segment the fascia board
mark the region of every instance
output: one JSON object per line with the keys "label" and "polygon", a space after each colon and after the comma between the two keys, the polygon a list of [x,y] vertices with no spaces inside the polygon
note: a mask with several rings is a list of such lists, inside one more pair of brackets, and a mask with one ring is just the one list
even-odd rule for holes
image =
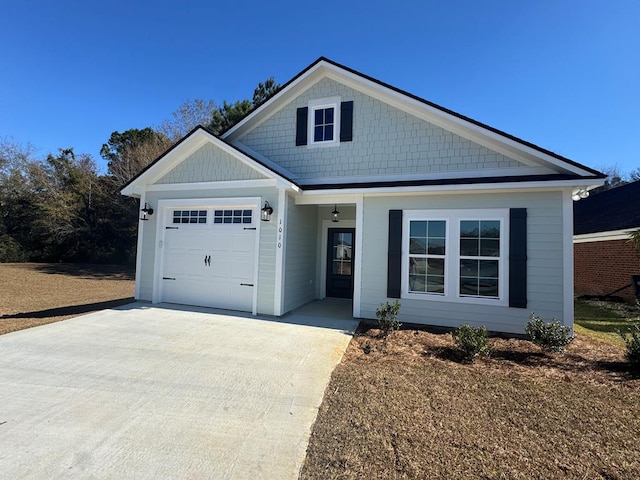
{"label": "fascia board", "polygon": [[303,186],[302,196],[343,195],[353,195],[362,194],[367,195],[384,194],[395,195],[437,193],[437,194],[450,193],[480,193],[503,192],[520,192],[533,189],[543,191],[556,190],[566,187],[575,187],[586,188],[584,180],[576,180],[545,181],[523,182],[518,182],[499,184],[495,183],[479,184],[444,185],[383,187],[375,188],[359,188],[355,187],[342,189],[309,190],[305,191]]}
{"label": "fascia board", "polygon": [[[419,180],[473,178],[523,175],[542,175],[556,173],[545,167],[523,167],[515,169],[494,169],[452,172],[440,172],[425,174],[394,174],[384,175],[384,180],[389,182],[394,181],[403,182],[401,181]],[[360,176],[322,177],[303,179],[295,179],[302,188],[309,187],[320,184],[347,184],[373,182],[380,181],[381,175],[363,175]]]}
{"label": "fascia board", "polygon": [[178,145],[156,163],[151,166],[147,171],[145,171],[124,189],[121,193],[127,195],[127,191],[139,191],[141,187],[143,190],[146,185],[152,184],[166,174],[173,168],[179,164],[178,159],[185,159],[206,143],[206,139],[202,135],[203,131],[197,131],[189,138]]}
{"label": "fascia board", "polygon": [[573,237],[573,243],[585,243],[605,241],[620,240],[629,240],[632,232],[640,226],[633,228],[634,227],[621,230],[617,230],[575,235]]}
{"label": "fascia board", "polygon": [[563,170],[580,175],[593,175],[587,171],[491,131],[400,93],[367,79],[329,65],[330,73],[326,75],[332,79],[375,98],[403,111],[461,136],[530,166],[539,166],[541,160]]}
{"label": "fascia board", "polygon": [[210,143],[239,161],[255,170],[269,179],[274,179],[281,185],[293,186],[290,181],[248,157],[235,148],[220,140],[202,128],[193,133],[192,137],[189,138],[170,152],[163,158],[120,192],[125,195],[133,195],[137,192],[141,192],[148,185],[153,184],[186,159],[205,144]]}
{"label": "fascia board", "polygon": [[[296,98],[298,94],[311,86],[323,77],[317,73],[325,67],[325,62],[321,61],[282,88],[279,92],[258,108],[221,135],[221,138],[230,140],[241,136],[252,130],[258,126],[274,113],[281,109]],[[313,76],[317,77],[314,82]]]}
{"label": "fascia board", "polygon": [[593,176],[591,172],[481,126],[435,107],[363,76],[328,62],[321,60],[288,84],[272,98],[225,133],[222,138],[235,138],[255,128],[271,115],[295,99],[297,95],[324,77],[337,81],[412,115],[445,129],[531,167],[540,166],[549,166],[554,169],[583,176]]}

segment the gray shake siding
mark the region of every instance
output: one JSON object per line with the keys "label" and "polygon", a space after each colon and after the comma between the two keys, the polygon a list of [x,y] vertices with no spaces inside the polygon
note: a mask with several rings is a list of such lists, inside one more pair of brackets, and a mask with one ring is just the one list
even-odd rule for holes
{"label": "gray shake siding", "polygon": [[[366,245],[363,253],[361,314],[363,318],[375,318],[375,312],[380,303],[386,300],[388,210],[393,209],[478,209],[501,208],[527,208],[528,246],[528,261],[527,276],[528,304],[526,309],[463,303],[434,301],[407,298],[401,299],[400,321],[456,327],[465,322],[478,326],[485,326],[491,330],[523,334],[530,312],[534,311],[546,318],[563,318],[563,277],[562,273],[563,257],[563,224],[561,191],[533,193],[494,193],[478,194],[376,197],[365,197],[363,235]],[[367,238],[377,238],[382,240],[366,242]]]}
{"label": "gray shake siding", "polygon": [[[400,174],[420,174],[469,171],[488,169],[514,169],[524,166],[518,162],[413,116],[335,81],[326,78],[320,81],[257,127],[238,140],[240,148],[245,145],[280,165],[302,180],[306,179],[347,176],[362,176]],[[335,96],[340,95],[342,101],[354,100],[353,141],[341,143],[339,147],[310,148],[303,146],[295,147],[296,109],[307,105],[309,100]]]}
{"label": "gray shake siding", "polygon": [[159,184],[190,183],[196,182],[242,180],[259,179],[266,178],[255,170],[237,159],[210,144],[206,144],[191,155],[155,183]]}

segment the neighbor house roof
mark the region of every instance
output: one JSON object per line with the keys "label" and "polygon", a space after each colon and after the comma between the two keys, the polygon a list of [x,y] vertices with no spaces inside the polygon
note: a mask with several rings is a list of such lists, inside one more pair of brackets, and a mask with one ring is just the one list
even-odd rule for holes
{"label": "neighbor house roof", "polygon": [[574,203],[574,235],[578,235],[601,232],[606,232],[638,228],[640,227],[640,181],[636,181],[589,197]]}

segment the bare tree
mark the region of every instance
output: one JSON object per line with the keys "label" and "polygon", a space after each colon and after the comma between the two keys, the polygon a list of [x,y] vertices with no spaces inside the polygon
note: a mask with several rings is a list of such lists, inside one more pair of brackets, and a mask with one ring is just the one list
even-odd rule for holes
{"label": "bare tree", "polygon": [[212,100],[207,101],[199,99],[185,101],[172,115],[171,119],[163,121],[157,130],[167,136],[172,142],[176,142],[183,137],[194,128],[200,125],[205,126],[211,123],[218,108]]}

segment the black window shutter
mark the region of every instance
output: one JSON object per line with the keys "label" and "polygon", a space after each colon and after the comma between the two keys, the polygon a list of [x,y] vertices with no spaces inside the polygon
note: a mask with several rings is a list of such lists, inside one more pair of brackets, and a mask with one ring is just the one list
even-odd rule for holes
{"label": "black window shutter", "polygon": [[347,102],[342,102],[340,108],[340,142],[352,141],[353,117],[353,101],[349,101]]}
{"label": "black window shutter", "polygon": [[511,208],[510,213],[509,254],[509,306],[517,308],[527,308],[527,212],[526,208]]}
{"label": "black window shutter", "polygon": [[297,109],[296,126],[296,146],[307,145],[307,133],[308,111],[308,107],[302,107]]}
{"label": "black window shutter", "polygon": [[388,254],[388,268],[387,291],[387,297],[392,298],[401,298],[401,273],[402,251],[402,210],[389,210]]}

